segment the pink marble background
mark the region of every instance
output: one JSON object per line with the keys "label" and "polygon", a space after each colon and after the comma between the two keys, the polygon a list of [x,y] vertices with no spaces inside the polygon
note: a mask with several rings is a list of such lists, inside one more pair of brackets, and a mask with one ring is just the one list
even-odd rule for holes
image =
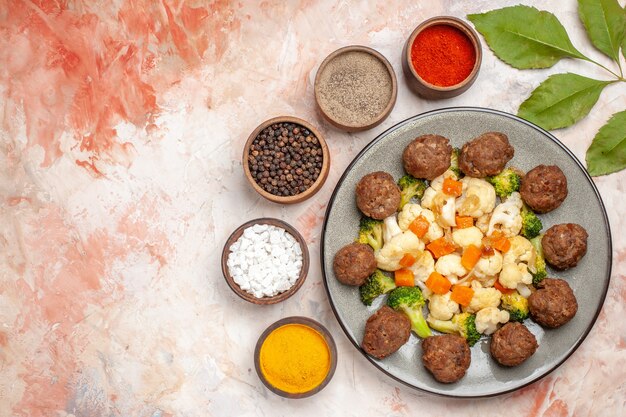
{"label": "pink marble background", "polygon": [[[626,222],[625,218],[626,172],[594,179],[609,211],[614,243],[613,277],[604,308],[588,339],[564,365],[544,379],[517,392],[492,399],[460,401],[430,396],[399,385],[373,368],[350,344],[333,317],[321,283],[318,252],[324,210],[336,181],[356,153],[376,135],[404,118],[435,108],[462,105],[484,106],[511,112],[547,74],[574,71],[593,77],[605,76],[593,67],[566,59],[549,70],[519,72],[503,64],[487,50],[479,80],[471,90],[458,98],[439,102],[422,101],[404,88],[399,57],[405,37],[424,18],[442,14],[459,16],[519,3],[502,0],[465,2],[450,0],[408,1],[239,1],[131,0],[125,1],[3,0],[0,9],[0,416],[177,416],[282,415],[497,416],[512,412],[520,416],[619,416],[626,410]],[[328,182],[315,197],[297,206],[281,207],[260,199],[244,181],[240,161],[241,148],[249,132],[266,117],[289,113],[315,122],[328,140],[333,159]],[[309,244],[312,262],[308,280],[296,295],[280,305],[259,308],[235,297],[224,283],[218,264],[224,239],[244,220],[263,216],[281,217],[300,229]],[[400,79],[397,107],[380,127],[358,134],[344,134],[325,124],[315,110],[312,85],[317,66],[328,53],[345,44],[368,44],[388,57]],[[339,365],[332,383],[312,399],[288,402],[263,388],[253,369],[252,353],[257,337],[269,323],[294,314],[310,316],[327,325],[338,341]],[[608,87],[591,115],[575,127],[555,133],[580,159],[600,126],[615,112],[626,108],[623,84]],[[564,22],[575,45],[606,63],[587,41],[573,0],[554,2],[527,0],[523,3],[551,10]]]}

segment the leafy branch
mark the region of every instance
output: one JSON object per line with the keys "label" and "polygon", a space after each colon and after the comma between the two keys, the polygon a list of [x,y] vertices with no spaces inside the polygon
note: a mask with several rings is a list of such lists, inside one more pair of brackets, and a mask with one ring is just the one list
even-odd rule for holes
{"label": "leafy branch", "polygon": [[[578,0],[579,16],[594,47],[612,60],[617,67],[613,70],[586,56],[574,47],[565,29],[556,16],[551,13],[527,6],[521,5],[499,9],[480,14],[472,14],[467,17],[483,36],[490,48],[499,59],[518,69],[535,69],[551,67],[563,58],[578,59],[596,65],[610,74],[611,80],[598,80],[571,73],[552,75],[539,85],[519,107],[518,115],[546,129],[558,129],[573,125],[589,114],[605,87],[626,81],[620,58],[620,49],[626,59],[626,10],[621,7],[617,0]],[[609,174],[626,168],[626,110],[612,116],[608,123],[599,130],[586,153],[587,169],[592,176]]]}

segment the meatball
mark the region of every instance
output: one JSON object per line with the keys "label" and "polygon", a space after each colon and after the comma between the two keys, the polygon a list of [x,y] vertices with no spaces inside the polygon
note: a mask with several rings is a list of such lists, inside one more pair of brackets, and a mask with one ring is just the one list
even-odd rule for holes
{"label": "meatball", "polygon": [[539,213],[546,213],[558,208],[568,195],[567,180],[561,169],[557,166],[551,166],[539,165],[531,170],[523,177],[520,192],[522,198],[527,205],[535,211]]}
{"label": "meatball", "polygon": [[548,229],[542,239],[542,245],[544,254],[546,261],[556,268],[562,270],[576,266],[587,251],[587,239],[588,235],[585,229],[580,225],[571,223],[554,225]]}
{"label": "meatball", "polygon": [[335,275],[340,282],[347,285],[359,286],[363,284],[369,276],[376,270],[377,264],[373,249],[368,245],[356,242],[347,245],[342,248],[336,253],[333,264]]}
{"label": "meatball", "polygon": [[505,134],[498,132],[489,132],[483,134],[469,142],[465,143],[462,148],[459,157],[459,169],[468,176],[473,177],[481,178],[498,174],[503,170],[508,161],[512,159],[514,155],[514,149],[509,143],[508,138]]}
{"label": "meatball", "polygon": [[490,347],[490,351],[493,358],[502,365],[511,367],[519,365],[535,353],[538,346],[535,336],[522,324],[517,322],[509,322],[499,329],[492,335]]}
{"label": "meatball", "polygon": [[417,178],[423,178],[431,180],[444,173],[450,167],[451,163],[452,148],[447,138],[438,135],[428,134],[419,137],[413,140],[405,149],[403,153],[403,157],[404,167],[407,173]]}
{"label": "meatball", "polygon": [[436,380],[443,383],[452,383],[461,379],[465,374],[471,363],[471,356],[470,349],[466,341],[463,337],[456,335],[448,334],[446,335],[432,336],[423,340],[422,345],[423,352],[422,359],[424,365],[433,375]]}
{"label": "meatball", "polygon": [[562,326],[574,317],[578,308],[577,301],[572,290],[566,281],[559,279],[546,278],[537,285],[538,289],[528,298],[530,315],[536,322],[545,327],[554,328]]}
{"label": "meatball", "polygon": [[385,305],[371,316],[367,320],[362,344],[362,348],[370,355],[379,359],[383,359],[395,352],[409,340],[411,329],[411,325],[410,321],[406,315],[400,313]]}
{"label": "meatball", "polygon": [[359,181],[356,187],[356,200],[358,208],[367,216],[376,219],[381,220],[395,213],[399,206],[401,198],[400,190],[393,178],[389,173],[378,171],[366,175]]}

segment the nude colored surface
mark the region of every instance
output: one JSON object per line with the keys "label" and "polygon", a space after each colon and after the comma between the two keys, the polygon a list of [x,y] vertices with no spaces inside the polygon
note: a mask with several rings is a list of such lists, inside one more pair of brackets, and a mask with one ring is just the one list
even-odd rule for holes
{"label": "nude colored surface", "polygon": [[[618,416],[626,410],[626,219],[626,172],[594,179],[610,214],[614,248],[613,275],[603,311],[586,341],[570,359],[548,377],[511,395],[475,401],[458,401],[430,396],[399,385],[376,370],[350,345],[333,316],[322,285],[318,253],[323,214],[337,179],[352,159],[374,136],[407,117],[436,108],[463,105],[489,107],[514,113],[518,105],[548,74],[571,71],[603,79],[604,73],[593,66],[565,59],[549,70],[517,71],[497,60],[486,48],[481,72],[474,86],[460,97],[433,103],[416,98],[404,85],[399,58],[404,40],[422,19],[441,14],[459,16],[519,3],[515,1],[262,1],[226,1],[143,0],[100,2],[5,0],[0,8],[0,416],[370,416],[496,416],[514,413],[518,416]],[[264,119],[287,113],[313,121],[326,137],[333,159],[326,186],[311,200],[284,208],[261,199],[245,182],[240,162],[241,147],[250,131]],[[231,231],[246,220],[266,216],[282,218],[299,229],[309,244],[311,263],[308,280],[295,296],[278,306],[255,306],[237,298],[225,284],[218,264],[222,246]],[[363,133],[346,134],[329,127],[315,110],[312,85],[318,65],[333,49],[350,44],[363,44],[379,50],[390,60],[399,78],[398,104],[384,124]],[[307,400],[287,401],[266,390],[254,372],[252,354],[257,337],[271,323],[289,315],[304,315],[322,322],[335,335],[340,359],[334,380],[319,394]],[[555,134],[582,160],[592,137],[613,113],[626,109],[624,84],[607,87],[590,117]],[[552,2],[527,0],[523,3],[553,11],[564,23],[576,47],[607,63],[591,46],[578,19],[575,0]]]}

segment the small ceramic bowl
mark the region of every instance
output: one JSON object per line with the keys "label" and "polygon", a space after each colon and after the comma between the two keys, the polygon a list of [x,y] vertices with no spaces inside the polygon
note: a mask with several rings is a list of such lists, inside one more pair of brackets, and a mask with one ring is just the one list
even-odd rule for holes
{"label": "small ceramic bowl", "polygon": [[[331,380],[335,372],[337,364],[337,350],[335,342],[329,331],[320,323],[310,318],[299,316],[294,316],[282,319],[272,324],[262,333],[257,342],[254,353],[254,362],[256,371],[263,384],[271,391],[280,396],[291,399],[296,399],[309,397],[321,391]],[[274,387],[265,377],[261,369],[260,360],[260,350],[266,338],[275,330],[280,327],[289,324],[301,324],[309,327],[315,330],[322,336],[328,347],[330,356],[330,365],[328,373],[322,382],[314,388],[306,392],[300,393],[290,393]]]}
{"label": "small ceramic bowl", "polygon": [[[328,175],[330,163],[330,154],[326,142],[319,131],[312,125],[308,122],[299,118],[288,116],[280,116],[265,121],[255,128],[248,138],[243,150],[242,162],[245,176],[256,192],[268,200],[274,202],[284,204],[292,204],[301,202],[313,196],[323,185]],[[249,149],[256,137],[266,128],[277,123],[292,123],[300,125],[306,128],[317,137],[322,151],[322,165],[319,176],[313,184],[303,192],[292,196],[278,196],[265,191],[256,181],[252,176],[248,163]]]}
{"label": "small ceramic bowl", "polygon": [[[318,108],[325,119],[334,126],[345,131],[354,132],[362,131],[373,128],[383,122],[388,116],[392,110],[395,104],[397,96],[397,80],[393,68],[387,59],[377,51],[371,48],[359,45],[354,45],[341,48],[333,52],[324,59],[316,74],[314,88],[316,103]],[[376,117],[350,123],[342,120],[337,115],[333,113],[333,106],[324,104],[322,89],[324,88],[323,75],[333,60],[339,59],[347,54],[356,52],[369,55],[373,57],[382,64],[388,73],[390,78],[389,90],[390,98],[384,107]],[[369,96],[374,100],[377,96],[373,94]]]}
{"label": "small ceramic bowl", "polygon": [[[457,96],[469,89],[476,79],[478,75],[482,60],[482,47],[478,35],[469,24],[462,20],[455,17],[448,16],[432,17],[417,26],[408,39],[404,46],[402,57],[403,72],[407,83],[410,89],[415,93],[427,99],[444,99]],[[451,86],[443,87],[432,84],[422,79],[416,71],[411,61],[411,52],[412,46],[418,34],[428,27],[436,26],[439,25],[447,25],[456,28],[466,35],[473,45],[475,50],[476,60],[473,68],[470,74],[461,82]]]}
{"label": "small ceramic bowl", "polygon": [[[295,294],[302,285],[307,277],[310,261],[308,249],[307,245],[300,233],[289,224],[281,220],[273,218],[259,218],[247,222],[238,227],[229,237],[222,251],[221,262],[222,272],[227,283],[236,295],[245,300],[251,303],[259,305],[266,305],[275,304],[285,300]],[[272,225],[284,229],[295,238],[300,246],[302,253],[302,267],[298,278],[293,286],[286,291],[271,297],[258,298],[244,290],[236,283],[230,273],[227,263],[231,245],[241,237],[245,229],[257,224],[263,224]]]}

